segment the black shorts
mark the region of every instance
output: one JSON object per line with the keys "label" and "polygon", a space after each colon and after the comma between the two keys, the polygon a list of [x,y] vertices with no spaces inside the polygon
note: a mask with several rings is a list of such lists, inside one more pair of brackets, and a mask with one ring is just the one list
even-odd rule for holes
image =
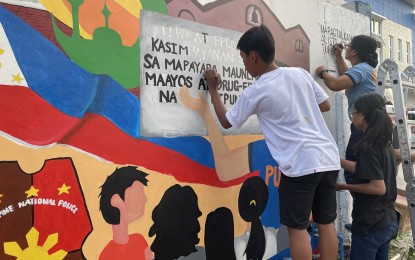
{"label": "black shorts", "polygon": [[334,222],[337,216],[336,188],[336,184],[339,171],[320,172],[314,173],[299,177],[288,177],[282,174],[279,188],[280,222],[288,227],[299,229],[306,229],[309,224],[310,213],[312,212],[314,221],[320,224],[328,224]]}

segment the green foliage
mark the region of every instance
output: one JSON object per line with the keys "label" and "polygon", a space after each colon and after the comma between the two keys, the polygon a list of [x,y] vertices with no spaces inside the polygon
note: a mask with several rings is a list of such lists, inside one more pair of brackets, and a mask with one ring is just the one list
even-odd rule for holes
{"label": "green foliage", "polygon": [[410,247],[408,251],[408,259],[415,259],[415,251],[413,247]]}
{"label": "green foliage", "polygon": [[[397,259],[401,260],[405,259],[410,260],[415,260],[415,251],[413,245],[413,241],[412,234],[409,230],[409,232],[399,232],[397,238],[391,241],[389,253],[389,259]],[[399,258],[395,258],[393,257],[398,257]]]}

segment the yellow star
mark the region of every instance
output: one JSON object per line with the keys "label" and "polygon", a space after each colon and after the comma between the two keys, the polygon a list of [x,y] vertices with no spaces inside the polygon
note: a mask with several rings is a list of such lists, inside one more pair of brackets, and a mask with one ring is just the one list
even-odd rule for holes
{"label": "yellow star", "polygon": [[4,49],[0,48],[0,54],[1,56],[4,52]]}
{"label": "yellow star", "polygon": [[19,83],[20,84],[22,80],[23,80],[25,79],[20,76],[20,73],[19,73],[15,75],[11,75],[13,76],[13,78],[12,82],[15,81]]}
{"label": "yellow star", "polygon": [[27,193],[27,198],[31,197],[32,196],[38,196],[39,189],[37,189],[33,186],[31,186],[29,190],[25,191],[26,195]]}
{"label": "yellow star", "polygon": [[58,195],[60,195],[64,193],[65,193],[69,194],[69,188],[70,190],[71,186],[66,186],[65,182],[59,189],[58,187],[59,192]]}

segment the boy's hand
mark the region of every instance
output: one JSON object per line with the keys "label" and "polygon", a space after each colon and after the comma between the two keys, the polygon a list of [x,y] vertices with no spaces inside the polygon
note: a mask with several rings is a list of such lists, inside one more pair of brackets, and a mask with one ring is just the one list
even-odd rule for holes
{"label": "boy's hand", "polygon": [[347,190],[346,186],[344,186],[348,184],[343,183],[336,183],[336,191]]}
{"label": "boy's hand", "polygon": [[211,69],[209,69],[205,71],[203,75],[207,84],[209,91],[209,93],[217,93],[219,87],[222,81],[221,78],[220,74],[218,74],[215,70]]}
{"label": "boy's hand", "polygon": [[344,48],[343,44],[339,43],[335,43],[337,44],[333,45],[333,53],[336,55],[341,55]]}
{"label": "boy's hand", "polygon": [[316,68],[316,74],[319,78],[320,77],[320,73],[321,73],[326,70],[326,67],[323,65]]}

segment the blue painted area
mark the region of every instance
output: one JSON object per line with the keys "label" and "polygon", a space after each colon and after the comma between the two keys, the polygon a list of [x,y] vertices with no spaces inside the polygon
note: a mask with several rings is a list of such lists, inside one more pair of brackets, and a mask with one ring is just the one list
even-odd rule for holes
{"label": "blue painted area", "polygon": [[[279,199],[278,188],[274,181],[279,183],[278,174],[278,165],[271,155],[269,150],[264,140],[260,140],[249,144],[249,152],[250,168],[251,172],[259,170],[261,178],[263,178],[267,184],[269,193],[269,197],[268,201],[267,206],[261,216],[261,221],[264,226],[268,227],[279,228],[281,225],[280,221],[279,206]],[[267,173],[267,165],[275,170],[275,175],[269,172]]]}
{"label": "blue painted area", "polygon": [[140,134],[139,124],[140,120],[140,103],[138,98],[127,91],[110,77],[106,75],[101,75],[93,104],[88,108],[88,112],[99,114],[105,116],[119,127],[134,137],[138,137]]}
{"label": "blue painted area", "polygon": [[141,138],[149,141],[170,149],[178,152],[186,156],[199,163],[211,168],[215,168],[215,166],[212,148],[210,142],[204,138],[195,136],[196,137],[187,137],[165,138]]}
{"label": "blue painted area", "polygon": [[23,73],[29,87],[41,97],[60,111],[70,116],[81,118],[88,112],[96,113],[106,117],[122,130],[134,137],[138,137],[139,129],[139,100],[110,77],[101,75],[94,75],[83,69],[69,59],[53,44],[25,22],[4,8],[0,7],[0,21],[8,38],[17,61]]}
{"label": "blue painted area", "polygon": [[[278,260],[289,259],[291,260],[290,248],[287,248],[281,251],[276,255],[270,258],[269,260]],[[318,236],[314,236],[316,237],[311,237],[310,240],[313,253],[316,249],[318,245]]]}
{"label": "blue painted area", "polygon": [[276,255],[270,258],[269,260],[282,260],[286,258],[287,259],[291,259],[290,248],[287,248],[283,250]]}
{"label": "blue painted area", "polygon": [[[414,7],[408,3],[402,0],[366,0],[361,2],[367,3],[371,5],[372,11],[387,18],[388,19],[394,22],[409,28],[412,30],[412,60],[414,64],[415,50],[414,46],[415,40],[415,36],[414,32],[415,28],[415,17],[413,11],[414,11]],[[352,0],[347,0],[347,2],[355,2]]]}

